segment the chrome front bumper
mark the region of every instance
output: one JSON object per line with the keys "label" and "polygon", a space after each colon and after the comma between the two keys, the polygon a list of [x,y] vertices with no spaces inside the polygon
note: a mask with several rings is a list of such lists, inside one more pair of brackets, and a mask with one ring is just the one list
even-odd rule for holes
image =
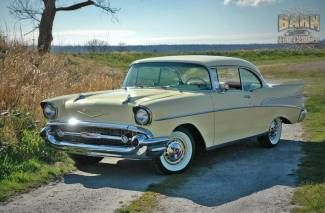
{"label": "chrome front bumper", "polygon": [[[98,133],[76,132],[57,132],[58,127],[68,126],[71,127],[71,124],[58,122],[50,122],[41,130],[41,135],[50,146],[71,153],[90,156],[109,157],[118,157],[134,159],[149,159],[163,154],[166,149],[169,138],[167,137],[153,137],[153,134],[149,131],[140,127],[129,125],[104,124],[98,123],[79,122],[73,125],[79,128],[95,128],[108,129],[118,131],[128,131],[132,132],[132,137],[129,138],[130,145],[123,145],[122,143],[125,138],[118,136],[105,135]],[[108,140],[113,141],[113,146],[111,141],[109,145],[101,144],[92,144],[79,142],[78,139],[83,140]],[[64,140],[57,135],[67,135],[75,137],[77,141]]]}

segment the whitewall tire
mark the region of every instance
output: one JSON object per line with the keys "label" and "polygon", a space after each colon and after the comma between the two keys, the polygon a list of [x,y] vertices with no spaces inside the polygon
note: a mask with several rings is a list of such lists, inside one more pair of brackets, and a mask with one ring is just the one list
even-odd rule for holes
{"label": "whitewall tire", "polygon": [[258,137],[258,141],[261,146],[265,147],[270,148],[274,147],[279,144],[282,132],[282,122],[280,118],[277,118],[273,120],[270,125],[268,131],[265,135]]}
{"label": "whitewall tire", "polygon": [[186,129],[180,129],[173,132],[170,137],[170,141],[168,144],[167,149],[164,154],[157,158],[155,161],[158,171],[164,174],[171,174],[180,173],[187,169],[192,161],[195,153],[195,144],[194,139],[190,132]]}

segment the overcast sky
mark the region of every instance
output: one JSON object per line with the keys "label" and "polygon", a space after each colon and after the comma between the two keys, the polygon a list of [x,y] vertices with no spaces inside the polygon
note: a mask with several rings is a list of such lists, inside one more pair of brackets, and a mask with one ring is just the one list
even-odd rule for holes
{"label": "overcast sky", "polygon": [[[265,43],[274,43],[277,39],[277,15],[287,10],[297,9],[321,15],[321,32],[315,35],[325,39],[325,0],[111,0],[111,6],[121,9],[117,15],[118,21],[114,21],[111,17],[104,14],[97,8],[89,7],[71,12],[58,12],[55,19],[53,31],[54,39],[53,43],[57,45],[82,45],[93,38],[107,41],[111,44],[123,43],[128,44],[194,44]],[[27,22],[19,22],[10,15],[7,6],[11,0],[0,0],[0,30],[10,34],[20,35],[20,29],[25,33],[31,29],[31,25]],[[57,5],[68,5],[78,0],[57,0]],[[37,39],[37,32],[24,36],[30,43],[33,37]],[[37,2],[41,0],[33,0]]]}

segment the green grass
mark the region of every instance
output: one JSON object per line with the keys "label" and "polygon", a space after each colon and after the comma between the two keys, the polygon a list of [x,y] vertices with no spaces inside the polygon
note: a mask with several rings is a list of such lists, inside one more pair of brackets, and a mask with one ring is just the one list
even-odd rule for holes
{"label": "green grass", "polygon": [[[311,66],[305,65],[303,71],[298,71],[289,67],[291,65],[281,66],[274,65],[266,68],[262,68],[262,72],[266,77],[282,79],[282,80],[299,79],[305,82],[306,107],[308,111],[308,114],[303,124],[305,132],[305,141],[302,145],[304,156],[300,164],[297,172],[299,184],[298,189],[294,192],[293,202],[299,206],[292,211],[297,212],[325,212],[325,142],[325,69],[324,64],[317,66]],[[305,60],[297,64],[304,64]]]}
{"label": "green grass", "polygon": [[106,65],[110,67],[122,69],[123,71],[127,71],[129,64],[135,60],[149,57],[160,56],[160,55],[153,53],[141,53],[135,52],[131,53],[123,52],[114,52],[112,53],[93,53],[77,54],[73,56],[75,56],[83,58],[95,60],[95,61]]}
{"label": "green grass", "polygon": [[153,212],[153,211],[157,206],[157,200],[159,195],[160,194],[155,192],[149,191],[148,191],[144,193],[139,197],[134,200],[129,204],[123,206],[115,211],[117,213],[136,213],[134,212],[140,213],[144,213]]}
{"label": "green grass", "polygon": [[[178,55],[221,55],[226,56],[239,57],[248,60],[257,64],[257,65],[264,64],[294,63],[299,63],[311,61],[325,60],[325,49],[312,49],[308,50],[266,50],[246,51],[246,50],[230,52],[200,52],[178,53]],[[167,55],[169,54],[155,53],[150,53],[128,52],[114,52],[110,53],[95,53],[73,54],[75,56],[87,59],[91,59],[111,67],[123,69],[125,71],[126,71],[130,63],[137,59],[141,59],[149,57],[154,57]]]}
{"label": "green grass", "polygon": [[25,164],[25,169],[10,173],[7,177],[0,180],[0,201],[4,201],[10,197],[16,194],[28,191],[29,189],[34,188],[47,183],[54,180],[63,175],[73,170],[74,168],[71,160],[67,159],[63,162],[58,162],[51,164],[46,163],[35,159],[29,159]]}
{"label": "green grass", "polygon": [[0,117],[0,197],[0,201],[4,201],[10,197],[18,193],[24,192],[31,188],[35,187],[48,182],[71,171],[74,168],[72,160],[70,160],[66,154],[54,150],[46,145],[39,135],[39,131],[30,115],[22,113],[14,113]]}
{"label": "green grass", "polygon": [[298,173],[300,184],[300,186],[294,195],[294,201],[302,207],[295,209],[295,212],[325,212],[325,83],[324,70],[323,75],[319,75],[319,78],[316,77],[310,82],[310,86],[307,90],[308,98],[306,103],[309,113],[304,123],[303,122],[306,132],[307,142],[303,144],[303,150],[305,155],[302,162],[299,167]]}
{"label": "green grass", "polygon": [[199,174],[199,167],[194,166],[189,169],[184,173],[173,175],[168,177],[162,181],[156,184],[151,184],[143,194],[134,200],[129,203],[124,205],[120,208],[114,212],[121,213],[145,213],[154,212],[158,204],[159,195],[164,194],[168,194],[168,190],[172,189],[175,190],[180,187],[181,187],[185,184],[188,177],[192,177]]}

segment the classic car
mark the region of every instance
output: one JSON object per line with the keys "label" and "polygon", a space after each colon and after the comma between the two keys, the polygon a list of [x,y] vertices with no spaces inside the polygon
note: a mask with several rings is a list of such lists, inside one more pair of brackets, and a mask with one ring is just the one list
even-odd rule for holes
{"label": "classic car", "polygon": [[307,113],[303,100],[303,83],[294,83],[271,85],[266,82],[256,66],[249,62],[238,58],[215,56],[195,56],[171,56],[150,58],[136,61],[131,64],[121,89],[70,95],[44,100],[41,104],[45,118],[49,120],[41,133],[42,137],[51,145],[59,149],[66,150],[77,163],[97,163],[104,157],[118,157],[132,159],[151,159],[162,173],[168,174],[179,173],[188,168],[198,151],[210,150],[245,138],[256,137],[262,147],[273,147],[280,143],[282,128],[282,123],[291,124],[302,121]]}

